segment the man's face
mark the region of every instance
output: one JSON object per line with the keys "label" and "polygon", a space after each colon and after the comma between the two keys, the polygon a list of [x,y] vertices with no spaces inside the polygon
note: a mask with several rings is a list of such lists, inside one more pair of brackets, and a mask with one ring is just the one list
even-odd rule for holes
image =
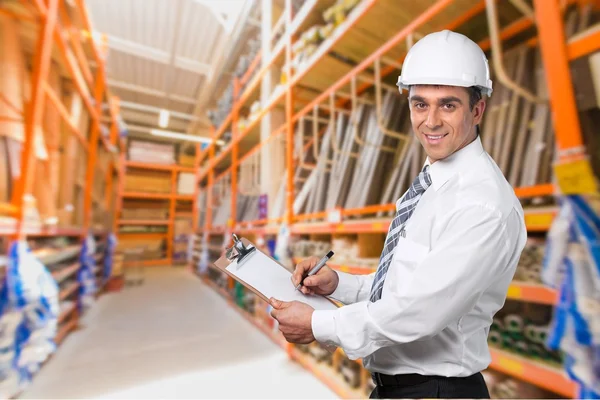
{"label": "man's face", "polygon": [[469,103],[469,95],[467,89],[462,87],[437,85],[415,85],[410,88],[409,95],[409,103],[412,127],[415,134],[427,153],[431,163],[445,158],[472,142],[476,136],[476,125],[480,123],[485,109],[485,102],[481,99],[471,111]]}

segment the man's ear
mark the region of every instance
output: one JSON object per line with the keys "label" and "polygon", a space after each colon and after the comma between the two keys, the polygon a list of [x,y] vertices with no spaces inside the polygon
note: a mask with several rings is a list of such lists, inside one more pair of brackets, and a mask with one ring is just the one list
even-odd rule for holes
{"label": "man's ear", "polygon": [[479,125],[482,121],[484,112],[486,108],[486,104],[485,100],[482,99],[477,102],[477,104],[473,107],[473,111],[472,109],[474,119],[473,121],[474,125]]}

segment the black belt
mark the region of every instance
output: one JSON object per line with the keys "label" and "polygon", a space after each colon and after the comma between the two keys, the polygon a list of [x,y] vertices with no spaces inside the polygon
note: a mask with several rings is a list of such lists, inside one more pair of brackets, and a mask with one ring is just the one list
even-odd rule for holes
{"label": "black belt", "polygon": [[410,374],[388,375],[382,374],[377,372],[372,374],[373,382],[378,386],[411,386],[423,383],[440,377],[435,376],[426,376],[418,374]]}

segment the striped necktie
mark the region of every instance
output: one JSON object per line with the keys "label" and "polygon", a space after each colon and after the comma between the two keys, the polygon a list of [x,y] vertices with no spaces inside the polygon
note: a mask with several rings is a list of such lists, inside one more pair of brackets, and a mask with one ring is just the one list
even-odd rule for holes
{"label": "striped necktie", "polygon": [[412,183],[410,187],[402,199],[398,210],[395,217],[390,226],[385,242],[384,248],[382,252],[371,290],[370,301],[374,302],[380,299],[381,297],[386,274],[394,254],[394,250],[399,240],[400,235],[402,235],[407,221],[413,213],[422,195],[432,183],[430,175],[428,170],[430,166],[426,165]]}

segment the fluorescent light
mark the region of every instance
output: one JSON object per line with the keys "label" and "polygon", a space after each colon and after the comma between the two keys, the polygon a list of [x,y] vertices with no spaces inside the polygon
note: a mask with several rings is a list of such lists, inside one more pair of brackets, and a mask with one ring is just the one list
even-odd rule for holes
{"label": "fluorescent light", "polygon": [[161,109],[159,113],[159,125],[161,128],[165,128],[168,126],[170,114],[169,111],[162,109]]}
{"label": "fluorescent light", "polygon": [[[192,135],[185,134],[183,133],[170,131],[157,129],[151,129],[150,132],[151,135],[170,138],[187,141],[194,142],[206,143],[210,143],[213,141],[209,138]],[[217,140],[216,144],[221,146],[226,143],[222,140]]]}

